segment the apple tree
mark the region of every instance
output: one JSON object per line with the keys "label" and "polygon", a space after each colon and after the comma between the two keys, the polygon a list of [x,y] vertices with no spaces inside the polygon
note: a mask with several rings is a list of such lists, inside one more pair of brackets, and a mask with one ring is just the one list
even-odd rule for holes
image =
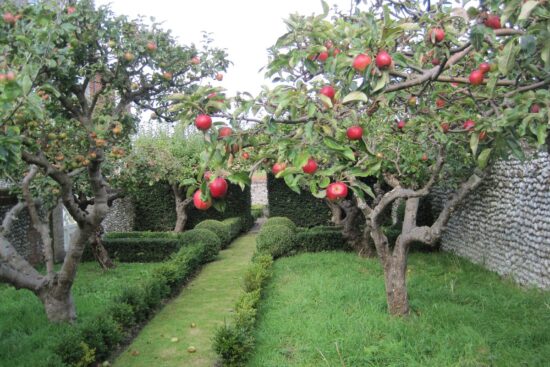
{"label": "apple tree", "polygon": [[[512,154],[523,158],[525,149],[543,149],[548,133],[550,94],[550,47],[548,43],[550,10],[545,2],[509,0],[477,2],[464,10],[448,2],[376,1],[354,7],[351,12],[331,11],[323,1],[324,14],[308,16],[292,15],[285,21],[288,29],[269,50],[269,63],[266,70],[275,85],[253,99],[242,99],[232,114],[223,112],[227,117],[255,122],[247,135],[270,143],[259,147],[259,158],[272,159],[274,173],[295,191],[307,190],[317,197],[356,206],[364,215],[364,237],[373,243],[384,270],[388,309],[391,315],[405,315],[410,313],[406,283],[408,249],[414,241],[433,246],[440,238],[451,215],[466,197],[482,183],[491,164],[497,159]],[[418,223],[419,203],[438,185],[455,189],[432,224],[426,225]],[[401,202],[404,208],[397,235],[391,235],[389,211]]]}
{"label": "apple tree", "polygon": [[[176,117],[168,108],[167,96],[176,92],[193,91],[205,78],[213,78],[228,65],[225,52],[211,47],[208,37],[201,48],[179,45],[171,34],[155,24],[147,25],[141,19],[131,20],[124,16],[115,16],[108,7],[95,8],[93,2],[85,0],[66,7],[47,2],[20,7],[4,2],[0,4],[3,19],[0,23],[0,111],[2,126],[0,133],[0,169],[21,199],[4,217],[0,231],[0,280],[16,287],[31,290],[43,302],[47,317],[52,321],[73,321],[76,315],[71,289],[84,248],[93,242],[97,231],[109,208],[109,204],[119,193],[108,183],[113,173],[123,174],[124,167],[119,161],[130,148],[129,135],[136,130],[141,112],[148,110],[168,122]],[[37,205],[61,201],[79,227],[72,239],[60,270],[54,270],[49,227],[38,213]],[[28,209],[34,226],[39,229],[44,249],[46,274],[41,274],[18,253],[6,238],[16,217],[24,208]]]}

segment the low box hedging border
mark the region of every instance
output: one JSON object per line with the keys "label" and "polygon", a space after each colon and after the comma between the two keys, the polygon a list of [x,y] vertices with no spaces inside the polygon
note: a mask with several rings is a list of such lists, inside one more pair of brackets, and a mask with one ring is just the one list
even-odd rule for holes
{"label": "low box hedging border", "polygon": [[232,239],[231,230],[228,225],[222,222],[215,220],[208,219],[201,222],[193,228],[198,229],[207,229],[213,232],[220,238],[221,242],[222,249],[226,248],[230,243]]}
{"label": "low box hedging border", "polygon": [[213,349],[219,356],[221,365],[225,367],[233,367],[244,366],[253,351],[255,341],[254,334],[254,328],[257,318],[257,311],[262,292],[268,279],[271,275],[271,269],[273,262],[273,258],[269,255],[256,253],[253,258],[253,262],[245,274],[243,286],[245,292],[240,297],[235,306],[232,323],[227,323],[216,330],[213,340]]}
{"label": "low box hedging border", "polygon": [[108,311],[98,317],[83,324],[69,328],[54,349],[56,354],[60,356],[64,363],[70,366],[80,366],[85,367],[107,358],[110,354],[132,329],[136,325],[148,319],[163,301],[171,294],[175,292],[193,276],[203,264],[207,262],[211,256],[211,249],[200,242],[182,247],[166,261],[153,271],[155,276],[143,283],[136,285],[130,285],[119,295],[115,297]]}
{"label": "low box hedging border", "polygon": [[[185,244],[178,237],[170,238],[142,238],[136,237],[134,238],[120,238],[106,239],[102,240],[103,245],[111,258],[121,262],[159,262],[167,259],[181,247]],[[83,261],[94,261],[94,257],[88,245],[83,255]]]}

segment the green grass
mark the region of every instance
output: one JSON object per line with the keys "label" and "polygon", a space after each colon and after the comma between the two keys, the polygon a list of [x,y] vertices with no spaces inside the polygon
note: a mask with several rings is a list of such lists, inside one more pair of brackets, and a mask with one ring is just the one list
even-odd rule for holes
{"label": "green grass", "polygon": [[[49,323],[45,315],[42,304],[29,290],[16,290],[12,287],[0,283],[0,365],[13,367],[18,366],[26,367],[55,366],[61,364],[51,350],[66,325],[53,325]],[[78,322],[84,321],[100,314],[108,307],[112,300],[126,285],[149,278],[150,271],[158,264],[124,263],[118,264],[116,269],[106,272],[102,271],[96,263],[90,262],[80,265],[73,289],[73,296],[77,307]]]}
{"label": "green grass", "polygon": [[[215,353],[212,349],[212,338],[217,327],[230,320],[233,307],[242,291],[242,278],[247,268],[255,248],[255,235],[246,235],[239,238],[227,249],[220,252],[216,261],[205,266],[197,276],[181,293],[178,297],[168,304],[148,323],[129,347],[120,356],[115,362],[114,366],[125,367],[151,366],[160,367],[184,366],[189,367],[205,366],[212,367],[216,359]],[[196,347],[196,353],[188,353],[187,348],[191,346]],[[195,323],[196,327],[192,328],[190,323]],[[178,338],[174,343],[171,338]]]}
{"label": "green grass", "polygon": [[337,366],[359,367],[364,366],[438,366],[548,366],[550,359],[550,292],[523,289],[473,264],[449,254],[438,253],[428,254],[415,253],[410,255],[408,284],[412,315],[406,319],[387,316],[382,273],[379,261],[372,259],[361,259],[351,253],[330,253],[305,254],[276,261],[274,265],[274,275],[266,289],[265,297],[262,301],[256,335],[258,344],[248,367]]}

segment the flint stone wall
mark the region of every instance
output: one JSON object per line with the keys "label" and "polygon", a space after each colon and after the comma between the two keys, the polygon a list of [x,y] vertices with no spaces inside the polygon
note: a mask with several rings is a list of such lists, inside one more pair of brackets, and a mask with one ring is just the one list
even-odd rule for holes
{"label": "flint stone wall", "polygon": [[[550,161],[548,153],[539,153],[529,160],[522,162],[514,158],[496,163],[489,175],[478,189],[469,196],[464,203],[452,216],[442,237],[441,246],[443,250],[455,253],[504,276],[509,276],[519,283],[544,289],[550,289]],[[432,197],[432,208],[435,215],[439,213],[449,191],[444,189],[436,189]]]}
{"label": "flint stone wall", "polygon": [[102,223],[105,232],[128,232],[133,231],[135,218],[135,209],[132,201],[130,197],[125,197],[114,201],[107,215]]}

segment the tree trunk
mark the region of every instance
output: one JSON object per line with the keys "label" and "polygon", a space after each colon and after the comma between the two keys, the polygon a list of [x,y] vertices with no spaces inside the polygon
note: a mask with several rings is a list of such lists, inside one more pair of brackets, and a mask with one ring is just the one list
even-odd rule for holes
{"label": "tree trunk", "polygon": [[103,233],[103,229],[101,224],[98,229],[94,235],[92,240],[90,243],[91,249],[95,259],[103,270],[113,269],[117,267],[116,266],[111,259],[107,251],[103,245],[101,240],[101,236]]}
{"label": "tree trunk", "polygon": [[74,322],[76,319],[76,309],[70,290],[62,290],[59,286],[55,286],[52,288],[46,288],[38,295],[44,305],[45,310],[48,320],[55,323],[60,322]]}
{"label": "tree trunk", "polygon": [[172,189],[174,193],[176,204],[175,206],[176,210],[176,222],[174,232],[183,232],[187,223],[188,217],[186,210],[189,205],[192,201],[192,198],[185,198],[183,193],[181,189],[179,188],[178,184],[173,184]]}
{"label": "tree trunk", "polygon": [[370,236],[370,230],[361,231],[360,226],[360,218],[361,210],[359,209],[355,200],[344,200],[339,206],[340,210],[345,214],[345,218],[340,220],[340,224],[343,225],[342,232],[344,238],[360,257],[372,257],[376,255],[376,252],[372,244]]}
{"label": "tree trunk", "polygon": [[409,308],[408,295],[406,283],[406,278],[407,260],[406,256],[396,256],[395,254],[387,258],[386,262],[383,264],[384,268],[385,285],[388,309],[390,314],[396,316],[404,316],[409,314]]}

